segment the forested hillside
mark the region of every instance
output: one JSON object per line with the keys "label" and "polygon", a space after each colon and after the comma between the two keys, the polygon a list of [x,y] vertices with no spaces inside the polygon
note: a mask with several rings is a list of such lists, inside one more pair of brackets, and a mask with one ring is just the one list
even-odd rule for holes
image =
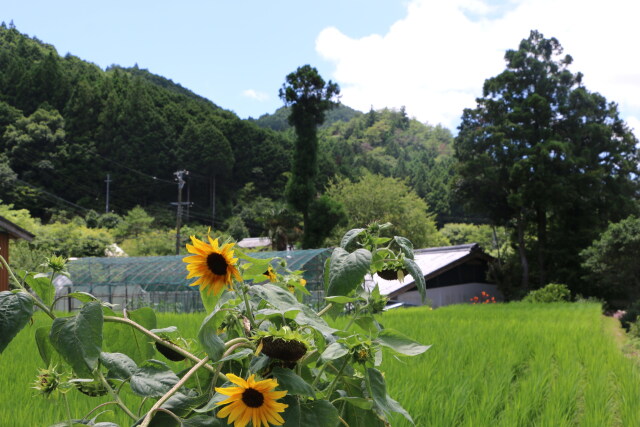
{"label": "forested hillside", "polygon": [[[105,70],[72,55],[60,56],[54,47],[20,33],[17,29],[3,25],[0,30],[0,199],[47,221],[52,217],[86,215],[87,210],[104,211],[109,180],[109,210],[121,215],[137,205],[142,206],[162,224],[169,225],[174,220],[177,192],[174,171],[189,170],[182,200],[190,200],[189,221],[210,224],[215,213],[214,228],[221,229],[240,222],[253,235],[266,233],[265,211],[281,200],[290,167],[294,135],[287,121],[288,109],[283,107],[273,114],[245,120],[166,78],[143,69],[112,66]],[[403,179],[428,202],[440,218],[451,214],[447,183],[451,176],[452,135],[448,130],[423,124],[408,117],[405,111],[373,110],[365,114],[344,106],[329,111],[319,136],[321,147],[317,188],[320,195],[335,176],[356,180],[367,172]]]}

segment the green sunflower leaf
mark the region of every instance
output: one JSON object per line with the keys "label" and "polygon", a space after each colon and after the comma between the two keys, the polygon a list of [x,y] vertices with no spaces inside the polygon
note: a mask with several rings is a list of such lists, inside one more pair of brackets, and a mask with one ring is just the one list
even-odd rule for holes
{"label": "green sunflower leaf", "polygon": [[90,302],[82,307],[79,313],[75,316],[63,318],[56,318],[53,322],[49,337],[53,346],[80,377],[91,378],[93,370],[97,368],[102,347],[103,329],[103,315],[101,305],[97,302]]}
{"label": "green sunflower leaf", "polygon": [[149,360],[133,372],[130,381],[131,390],[136,394],[143,397],[161,397],[175,385],[179,380],[175,373],[164,363],[156,360]]}
{"label": "green sunflower leaf", "polygon": [[38,351],[45,364],[48,365],[56,364],[60,360],[60,356],[53,347],[50,340],[49,335],[49,327],[39,327],[35,333],[35,338]]}
{"label": "green sunflower leaf", "polygon": [[102,352],[100,355],[100,362],[109,370],[109,377],[125,380],[130,378],[138,368],[137,364],[130,358],[127,355],[119,353],[110,353]]}
{"label": "green sunflower leaf", "polygon": [[33,314],[34,309],[33,304],[33,299],[28,295],[22,292],[18,292],[14,293],[9,291],[0,292],[0,354],[4,350],[21,329],[26,325]]}
{"label": "green sunflower leaf", "polygon": [[311,397],[315,397],[315,393],[313,388],[301,377],[296,374],[291,370],[276,366],[272,371],[272,375],[278,380],[278,390],[287,390],[289,395],[299,395]]}
{"label": "green sunflower leaf", "polygon": [[321,359],[326,362],[340,358],[348,353],[347,347],[340,343],[335,342],[329,345],[324,351],[321,355]]}
{"label": "green sunflower leaf", "polygon": [[329,277],[328,296],[333,296],[340,295],[344,296],[348,295],[358,287],[362,283],[364,276],[368,271],[370,266],[372,256],[370,251],[362,248],[350,253],[342,248],[335,248],[331,256]]}
{"label": "green sunflower leaf", "polygon": [[401,405],[387,394],[385,381],[380,371],[374,368],[367,368],[366,374],[368,383],[370,387],[375,406],[382,412],[388,416],[391,414],[396,412],[402,414],[411,424],[415,425],[411,416]]}
{"label": "green sunflower leaf", "polygon": [[299,399],[293,396],[286,395],[283,399],[283,403],[290,405],[281,415],[285,421],[284,425],[288,427],[335,427],[339,422],[339,414],[337,409],[327,400],[318,400],[304,403],[300,403]]}
{"label": "green sunflower leaf", "polygon": [[[106,350],[112,353],[122,353],[127,355],[138,364],[153,357],[155,352],[151,339],[128,324],[109,322],[105,326],[105,342]],[[128,317],[132,320],[149,330],[157,328],[157,321],[155,313],[150,307],[144,307],[136,310],[128,311]]]}
{"label": "green sunflower leaf", "polygon": [[394,242],[398,245],[405,256],[405,257],[410,259],[414,259],[413,245],[411,241],[408,239],[404,237],[398,236],[394,236]]}
{"label": "green sunflower leaf", "polygon": [[422,302],[425,303],[427,299],[426,294],[426,283],[422,272],[419,266],[412,259],[406,258],[404,260],[404,267],[409,273],[413,278],[420,294]]}
{"label": "green sunflower leaf", "polygon": [[358,228],[347,231],[341,240],[340,247],[348,251],[354,248],[357,237],[366,230],[363,228]]}
{"label": "green sunflower leaf", "polygon": [[205,350],[211,361],[216,362],[221,358],[225,350],[225,345],[221,338],[218,335],[218,331],[224,318],[226,315],[226,311],[217,309],[214,309],[205,319],[201,325],[198,335],[199,342]]}
{"label": "green sunflower leaf", "polygon": [[377,340],[381,345],[389,348],[398,353],[410,356],[418,355],[423,353],[431,347],[428,345],[423,345],[407,337],[401,333],[392,329],[383,329],[378,335]]}
{"label": "green sunflower leaf", "polygon": [[30,273],[25,276],[24,280],[33,290],[47,307],[52,304],[55,297],[55,288],[52,283],[50,277],[44,274],[35,274]]}

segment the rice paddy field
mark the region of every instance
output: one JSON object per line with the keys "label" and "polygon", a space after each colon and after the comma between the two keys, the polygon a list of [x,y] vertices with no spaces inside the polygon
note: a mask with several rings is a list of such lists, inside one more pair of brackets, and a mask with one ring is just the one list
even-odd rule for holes
{"label": "rice paddy field", "polygon": [[[421,308],[402,309],[386,313],[381,318],[383,325],[399,330],[419,342],[433,345],[426,353],[418,357],[397,359],[387,356],[383,368],[391,395],[411,413],[417,426],[640,426],[640,369],[637,363],[623,355],[620,348],[617,320],[601,316],[599,304],[536,304],[510,303],[508,304],[451,306],[432,311]],[[21,332],[0,357],[0,426],[33,427],[49,425],[67,418],[63,400],[45,399],[29,388],[41,364],[33,338],[33,331],[46,319],[37,318],[35,323]],[[175,325],[187,336],[195,336],[204,314],[172,315],[159,315],[159,327]],[[88,412],[98,401],[73,390],[69,394],[72,416],[80,418]],[[131,424],[126,417],[105,415],[99,421],[113,421],[123,426]],[[394,427],[411,425],[400,417],[392,419]],[[135,397],[125,395],[125,401],[138,401]]]}

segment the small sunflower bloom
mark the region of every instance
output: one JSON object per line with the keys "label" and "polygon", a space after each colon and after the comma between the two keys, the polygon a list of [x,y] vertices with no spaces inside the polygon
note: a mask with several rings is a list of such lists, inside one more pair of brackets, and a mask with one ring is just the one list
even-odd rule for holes
{"label": "small sunflower bloom", "polygon": [[274,390],[278,385],[277,379],[269,379],[255,382],[255,373],[246,380],[232,374],[226,374],[227,378],[238,387],[214,388],[217,392],[230,397],[216,404],[218,405],[228,405],[218,411],[217,417],[222,418],[228,417],[228,424],[234,423],[234,427],[245,427],[251,420],[253,427],[268,427],[272,425],[281,426],[285,421],[278,412],[284,412],[288,405],[276,401],[287,394],[287,390],[279,391]]}
{"label": "small sunflower bloom", "polygon": [[209,294],[213,291],[214,295],[219,295],[222,291],[225,285],[232,289],[233,278],[241,282],[242,278],[236,266],[238,259],[234,258],[233,243],[228,243],[220,247],[218,239],[213,239],[208,235],[208,243],[200,240],[194,236],[190,236],[193,245],[186,244],[187,251],[194,255],[186,257],[182,260],[188,264],[186,268],[189,272],[187,279],[198,277],[196,281],[190,284],[190,286],[195,286],[199,285],[201,291],[206,290]]}
{"label": "small sunflower bloom", "polygon": [[277,282],[277,277],[276,273],[272,267],[270,265],[265,273],[262,273],[268,278],[270,282]]}

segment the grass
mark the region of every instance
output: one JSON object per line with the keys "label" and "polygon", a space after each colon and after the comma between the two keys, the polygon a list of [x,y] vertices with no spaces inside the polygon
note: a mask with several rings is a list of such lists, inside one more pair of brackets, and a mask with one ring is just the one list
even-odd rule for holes
{"label": "grass", "polygon": [[[383,367],[391,395],[409,410],[418,426],[640,426],[640,367],[623,354],[615,320],[601,317],[599,306],[594,304],[511,304],[451,306],[432,311],[419,308],[399,310],[387,313],[381,318],[384,325],[398,330],[422,343],[434,345],[419,357],[397,359],[387,356]],[[41,364],[33,338],[33,331],[48,320],[38,316],[33,324],[22,331],[0,357],[0,426],[46,426],[66,419],[64,401],[41,398],[30,387]],[[176,324],[185,336],[195,336],[204,314],[187,315],[159,314],[159,328]],[[69,394],[72,415],[80,419],[103,398],[88,398],[73,389]],[[113,421],[123,426],[131,425],[131,421],[119,413],[100,416],[100,421]],[[125,394],[125,401],[137,409],[138,397]],[[410,425],[400,417],[392,419],[394,427]]]}

